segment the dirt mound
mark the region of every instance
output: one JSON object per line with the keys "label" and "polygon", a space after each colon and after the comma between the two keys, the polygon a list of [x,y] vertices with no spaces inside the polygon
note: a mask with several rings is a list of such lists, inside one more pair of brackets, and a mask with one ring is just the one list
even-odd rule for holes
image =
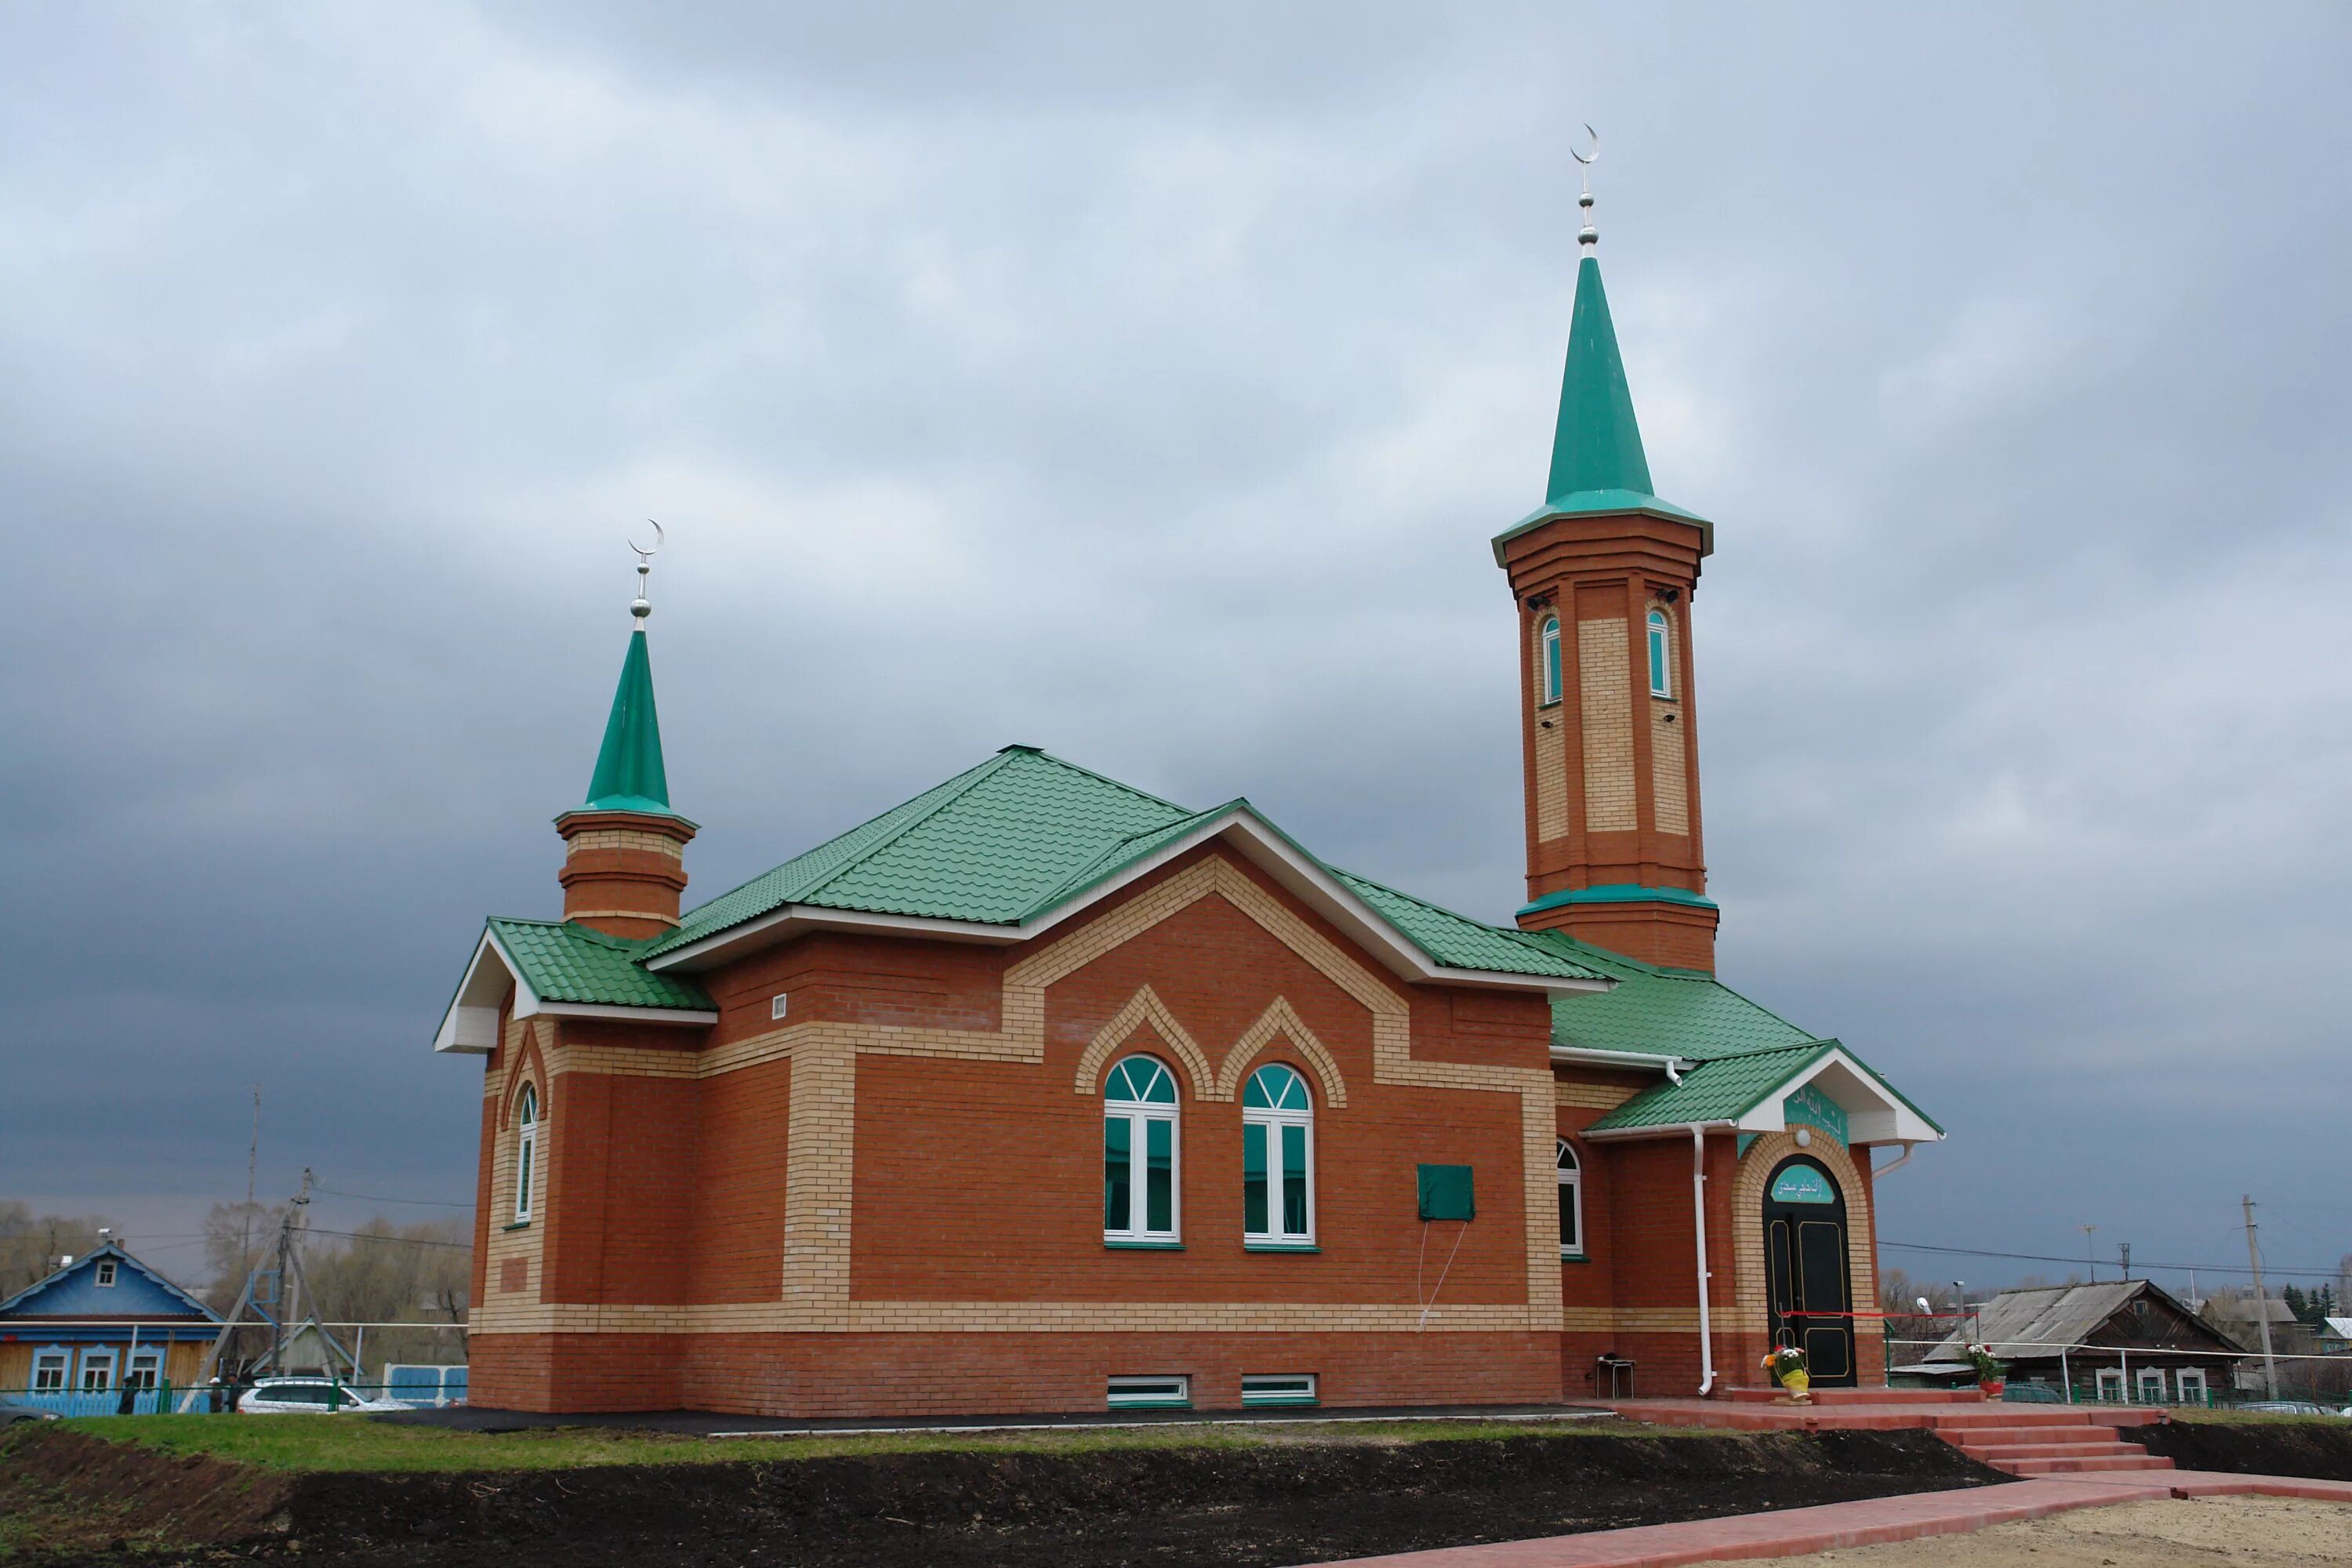
{"label": "dirt mound", "polygon": [[2246,1474],[2263,1474],[2336,1480],[2352,1480],[2352,1421],[2338,1419],[2335,1425],[2321,1421],[2252,1424],[2199,1421],[2175,1421],[2124,1429],[2124,1436],[2145,1444],[2153,1454],[2173,1458],[2179,1468]]}
{"label": "dirt mound", "polygon": [[473,1568],[489,1552],[512,1568],[591,1568],[597,1564],[804,1564],[821,1568],[919,1562],[945,1568],[1049,1562],[1072,1568],[1202,1563],[1277,1564],[1743,1512],[2002,1481],[1926,1432],[1683,1437],[1586,1435],[1380,1445],[1350,1443],[1080,1453],[932,1452],[793,1460],[458,1474],[316,1474],[296,1478],[278,1511],[257,1521],[244,1552],[325,1557],[360,1568]]}
{"label": "dirt mound", "polygon": [[250,1542],[267,1539],[289,1522],[286,1509],[296,1489],[296,1479],[201,1456],[175,1457],[136,1447],[112,1443],[42,1424],[19,1424],[0,1444],[0,1519],[7,1520],[10,1534],[66,1552]]}

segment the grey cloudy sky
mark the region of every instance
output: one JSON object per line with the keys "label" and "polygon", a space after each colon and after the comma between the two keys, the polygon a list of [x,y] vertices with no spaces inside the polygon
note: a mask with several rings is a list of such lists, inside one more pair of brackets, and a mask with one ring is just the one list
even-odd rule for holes
{"label": "grey cloudy sky", "polygon": [[[2352,503],[2347,503],[2352,23],[2332,6],[1902,7],[860,6],[408,4],[12,6],[0,13],[0,462],[11,628],[0,702],[0,1195],[117,1215],[161,1264],[192,1267],[204,1205],[243,1194],[247,1086],[267,1086],[261,1184],[457,1202],[471,1193],[478,1068],[425,1048],[482,914],[556,910],[554,813],[580,798],[624,644],[631,525],[664,519],[654,650],[676,804],[707,826],[688,858],[698,892],[714,892],[1015,741],[1192,803],[1244,794],[1328,858],[1496,920],[1522,898],[1512,612],[1486,542],[1539,500],[1573,280],[1572,128],[1600,124],[1602,258],[1660,491],[1719,523],[1696,610],[1707,824],[1725,978],[1887,1069],[1953,1131],[1884,1188],[1886,1238],[2074,1257],[2085,1222],[2157,1261],[2242,1262],[2237,1195],[2263,1199],[2273,1261],[2320,1266],[2349,1249],[2343,809],[2352,747]],[[1991,1282],[2040,1266],[1889,1252],[1913,1272]]]}

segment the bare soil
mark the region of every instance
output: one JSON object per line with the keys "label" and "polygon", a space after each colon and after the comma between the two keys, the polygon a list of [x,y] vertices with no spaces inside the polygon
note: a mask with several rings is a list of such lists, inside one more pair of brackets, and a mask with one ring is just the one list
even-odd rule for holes
{"label": "bare soil", "polygon": [[[1169,1568],[1190,1563],[1290,1564],[1444,1545],[1524,1539],[2005,1481],[1925,1431],[1653,1437],[1638,1431],[1390,1444],[1344,1442],[1066,1453],[925,1452],[747,1462],[467,1473],[262,1475],[212,1460],[200,1480],[185,1461],[58,1431],[12,1442],[0,1462],[0,1515],[34,1495],[45,1521],[84,1500],[110,1521],[98,1530],[43,1526],[16,1543],[24,1568],[120,1563],[127,1551],[149,1563],[296,1555],[363,1568],[470,1568],[493,1556],[507,1568],[599,1568],[603,1563],[847,1568],[918,1562],[940,1568],[1052,1563],[1060,1568]],[[218,1506],[163,1498],[151,1478],[188,1489],[214,1486]]]}
{"label": "bare soil", "polygon": [[1796,1568],[2313,1568],[2352,1562],[2352,1506],[2268,1497],[2232,1497],[2150,1501],[2077,1510],[2036,1521],[1997,1526],[1977,1532],[1839,1551],[1782,1560]]}
{"label": "bare soil", "polygon": [[2178,1420],[2124,1430],[2124,1435],[2147,1446],[2151,1453],[2171,1458],[2180,1468],[2352,1481],[2352,1420],[2336,1419],[2332,1421],[2226,1422]]}

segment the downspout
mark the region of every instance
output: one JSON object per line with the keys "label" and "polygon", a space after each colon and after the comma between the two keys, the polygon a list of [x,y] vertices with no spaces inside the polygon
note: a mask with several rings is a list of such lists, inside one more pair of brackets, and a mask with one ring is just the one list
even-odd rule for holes
{"label": "downspout", "polygon": [[1896,1160],[1869,1171],[1874,1184],[1876,1179],[1899,1168],[1912,1158],[1917,1145],[1916,1142],[1907,1141],[1903,1143],[1903,1151]]}
{"label": "downspout", "polygon": [[1700,1397],[1709,1396],[1717,1376],[1712,1352],[1711,1322],[1706,1208],[1705,1123],[1690,1123],[1694,1153],[1694,1211],[1696,1236],[1698,1320],[1703,1378],[1697,1391]]}

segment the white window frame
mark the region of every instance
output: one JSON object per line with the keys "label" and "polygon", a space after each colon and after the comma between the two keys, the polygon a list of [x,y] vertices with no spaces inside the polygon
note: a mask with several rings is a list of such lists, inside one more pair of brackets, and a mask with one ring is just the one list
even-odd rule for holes
{"label": "white window frame", "polygon": [[1318,1374],[1310,1373],[1285,1374],[1243,1374],[1241,1381],[1242,1405],[1245,1407],[1277,1406],[1312,1406],[1319,1404]]}
{"label": "white window frame", "polygon": [[535,1163],[541,1113],[536,1085],[526,1081],[517,1098],[517,1148],[513,1224],[528,1224],[532,1220],[535,1192]]}
{"label": "white window frame", "polygon": [[[2127,1404],[2128,1386],[2122,1369],[2103,1367],[2095,1370],[2095,1391],[2096,1401],[2103,1404]],[[2112,1398],[2107,1391],[2112,1387],[2115,1392]]]}
{"label": "white window frame", "polygon": [[2202,1367],[2184,1366],[2175,1373],[2176,1397],[2180,1404],[2204,1405],[2210,1400],[2206,1371]]}
{"label": "white window frame", "polygon": [[[30,1378],[31,1391],[37,1393],[68,1393],[71,1384],[72,1352],[63,1347],[46,1347],[36,1352],[33,1359]],[[44,1382],[44,1373],[48,1374],[50,1381]]]}
{"label": "white window frame", "polygon": [[[2133,1402],[2137,1404],[2163,1405],[2168,1403],[2167,1389],[2168,1384],[2165,1371],[2162,1367],[2134,1369]],[[2149,1399],[2146,1394],[2152,1385],[2155,1396]]]}
{"label": "white window frame", "polygon": [[1107,1408],[1115,1409],[1191,1408],[1189,1374],[1114,1375],[1107,1380]]}
{"label": "white window frame", "polygon": [[[1269,1068],[1280,1068],[1296,1078],[1307,1101],[1305,1110],[1280,1110],[1244,1106],[1242,1116],[1244,1128],[1254,1124],[1266,1127],[1267,1230],[1249,1231],[1244,1205],[1244,1247],[1265,1250],[1307,1248],[1317,1246],[1317,1196],[1314,1101],[1312,1087],[1303,1073],[1286,1062],[1265,1063],[1249,1075],[1252,1081]],[[1283,1195],[1288,1171],[1284,1162],[1282,1129],[1295,1126],[1304,1130],[1302,1154],[1306,1189],[1306,1228],[1296,1234],[1283,1229]]]}
{"label": "white window frame", "polygon": [[93,1347],[81,1352],[75,1384],[75,1392],[88,1394],[110,1392],[117,1386],[118,1352],[111,1347]]}
{"label": "white window frame", "polygon": [[1557,614],[1548,614],[1538,626],[1539,706],[1548,707],[1559,704],[1563,699],[1564,669],[1560,621]]}
{"label": "white window frame", "polygon": [[143,1391],[152,1391],[159,1387],[162,1380],[164,1358],[163,1351],[142,1347],[129,1353],[122,1373],[122,1383]]}
{"label": "white window frame", "polygon": [[1645,661],[1648,667],[1650,694],[1654,698],[1672,700],[1674,694],[1674,622],[1664,610],[1654,607],[1645,615]]}
{"label": "white window frame", "polygon": [[116,1259],[109,1258],[97,1262],[94,1270],[94,1285],[98,1288],[115,1288],[119,1275]]}
{"label": "white window frame", "polygon": [[[1171,1068],[1163,1060],[1148,1053],[1134,1053],[1120,1058],[1114,1068],[1137,1058],[1152,1063],[1167,1079],[1177,1098],[1168,1102],[1105,1098],[1102,1105],[1105,1126],[1116,1119],[1129,1123],[1128,1226],[1110,1226],[1106,1213],[1103,1235],[1106,1244],[1130,1246],[1180,1246],[1182,1231],[1181,1085]],[[1149,1124],[1162,1121],[1170,1126],[1171,1170],[1170,1226],[1162,1231],[1149,1228],[1147,1171]]]}
{"label": "white window frame", "polygon": [[[1587,1257],[1585,1224],[1582,1201],[1581,1156],[1571,1142],[1563,1136],[1556,1136],[1555,1176],[1557,1185],[1569,1199],[1568,1211],[1573,1222],[1576,1239],[1572,1245],[1564,1235],[1559,1239],[1559,1257],[1564,1259],[1581,1259]],[[1564,1170],[1559,1163],[1563,1156],[1570,1163]]]}

